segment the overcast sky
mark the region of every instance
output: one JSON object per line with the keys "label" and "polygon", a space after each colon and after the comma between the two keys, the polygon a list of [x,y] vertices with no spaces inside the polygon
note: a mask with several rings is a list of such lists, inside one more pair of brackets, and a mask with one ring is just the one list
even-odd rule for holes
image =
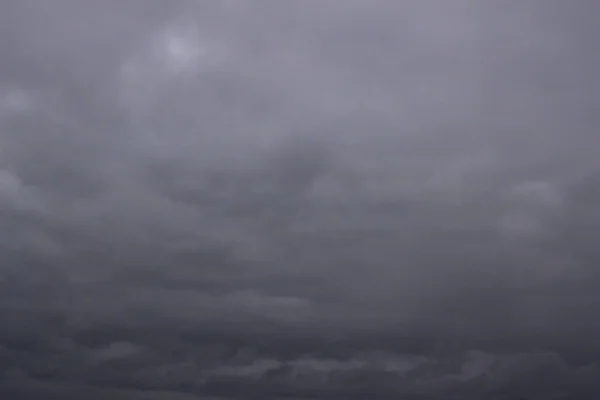
{"label": "overcast sky", "polygon": [[421,399],[592,399],[600,388],[600,206],[600,58],[598,48],[600,3],[592,0],[197,0],[4,0],[0,2],[0,397],[11,399],[209,399],[361,399],[416,398]]}

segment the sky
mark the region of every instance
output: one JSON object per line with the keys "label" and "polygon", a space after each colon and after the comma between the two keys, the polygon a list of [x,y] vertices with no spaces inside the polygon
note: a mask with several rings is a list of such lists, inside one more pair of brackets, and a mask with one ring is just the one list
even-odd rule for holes
{"label": "sky", "polygon": [[597,46],[599,2],[588,0],[302,0],[124,0],[7,0],[0,2],[0,397],[10,399],[365,399],[593,399],[600,393],[600,251],[595,240],[600,234],[600,114],[600,58]]}

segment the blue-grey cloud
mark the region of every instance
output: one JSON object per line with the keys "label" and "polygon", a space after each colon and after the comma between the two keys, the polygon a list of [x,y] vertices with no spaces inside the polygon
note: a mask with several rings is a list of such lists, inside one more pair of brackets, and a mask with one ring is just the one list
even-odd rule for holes
{"label": "blue-grey cloud", "polygon": [[526,1],[520,2],[437,1],[308,1],[291,4],[273,1],[140,1],[99,3],[59,0],[49,3],[7,1],[0,5],[0,300],[2,387],[19,397],[40,398],[44,392],[109,390],[166,391],[183,395],[345,397],[362,394],[436,396],[443,391],[465,396],[480,393],[578,395],[595,392],[600,325],[594,317],[600,308],[597,238],[600,228],[598,217],[598,96],[595,2]]}

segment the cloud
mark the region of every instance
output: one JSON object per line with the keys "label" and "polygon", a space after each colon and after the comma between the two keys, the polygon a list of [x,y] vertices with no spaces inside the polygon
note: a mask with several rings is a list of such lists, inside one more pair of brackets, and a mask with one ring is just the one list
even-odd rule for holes
{"label": "cloud", "polygon": [[[379,393],[388,397],[407,391],[435,396],[441,390],[472,395],[506,390],[575,393],[577,385],[593,390],[599,346],[597,248],[598,219],[597,104],[594,2],[565,6],[560,1],[533,1],[507,6],[470,0],[416,2],[308,1],[296,4],[271,1],[241,2],[134,1],[119,5],[59,0],[48,5],[8,2],[0,6],[0,312],[0,346],[9,361],[2,365],[7,391],[23,389],[31,381],[37,396],[59,390],[95,391],[92,386],[236,396],[243,392],[330,397]],[[442,342],[453,349],[448,360],[436,352]]]}
{"label": "cloud", "polygon": [[261,396],[290,396],[294,398],[340,398],[347,396],[372,394],[387,398],[403,395],[426,399],[435,399],[447,396],[465,397],[477,395],[498,396],[548,396],[555,398],[587,397],[597,391],[598,365],[569,366],[557,353],[538,352],[495,354],[479,351],[453,352],[427,356],[416,356],[376,352],[357,353],[343,359],[322,358],[308,355],[285,360],[266,358],[255,352],[237,353],[210,366],[202,367],[192,361],[196,355],[188,353],[186,357],[166,362],[142,353],[129,351],[130,345],[114,344],[101,350],[105,354],[110,350],[128,347],[128,351],[118,353],[125,358],[104,357],[100,364],[95,356],[93,367],[80,365],[84,372],[79,376],[85,383],[72,384],[59,374],[52,380],[25,380],[14,372],[8,375],[13,379],[3,388],[18,393],[44,393],[48,395],[68,395],[72,393],[96,395],[128,395],[132,398],[161,398],[168,395],[195,398],[194,396],[220,396],[226,398]]}

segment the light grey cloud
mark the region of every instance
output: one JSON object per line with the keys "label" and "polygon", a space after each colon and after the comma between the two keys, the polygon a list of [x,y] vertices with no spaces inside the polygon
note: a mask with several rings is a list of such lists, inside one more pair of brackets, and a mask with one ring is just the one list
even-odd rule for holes
{"label": "light grey cloud", "polygon": [[[169,351],[206,352],[213,371],[240,371],[225,362],[227,352],[254,344],[249,370],[282,368],[276,376],[298,375],[306,357],[291,366],[285,360],[313,354],[321,369],[335,369],[362,350],[429,355],[440,340],[465,350],[477,348],[497,361],[504,354],[547,352],[557,355],[566,369],[596,359],[600,326],[594,317],[599,307],[596,239],[598,228],[598,97],[595,3],[548,1],[501,2],[457,1],[261,1],[141,1],[97,3],[63,0],[47,3],[6,1],[0,7],[0,316],[9,323],[0,332],[3,345],[21,374],[38,379],[59,353],[68,366],[57,378],[87,385],[127,353],[111,384],[151,382],[155,370],[169,369],[168,376],[191,375],[206,368],[204,357],[172,360]],[[485,362],[477,356],[450,374],[460,382]],[[376,377],[355,391],[366,391],[389,372],[369,369]],[[87,365],[85,376],[75,374],[76,365]]]}

